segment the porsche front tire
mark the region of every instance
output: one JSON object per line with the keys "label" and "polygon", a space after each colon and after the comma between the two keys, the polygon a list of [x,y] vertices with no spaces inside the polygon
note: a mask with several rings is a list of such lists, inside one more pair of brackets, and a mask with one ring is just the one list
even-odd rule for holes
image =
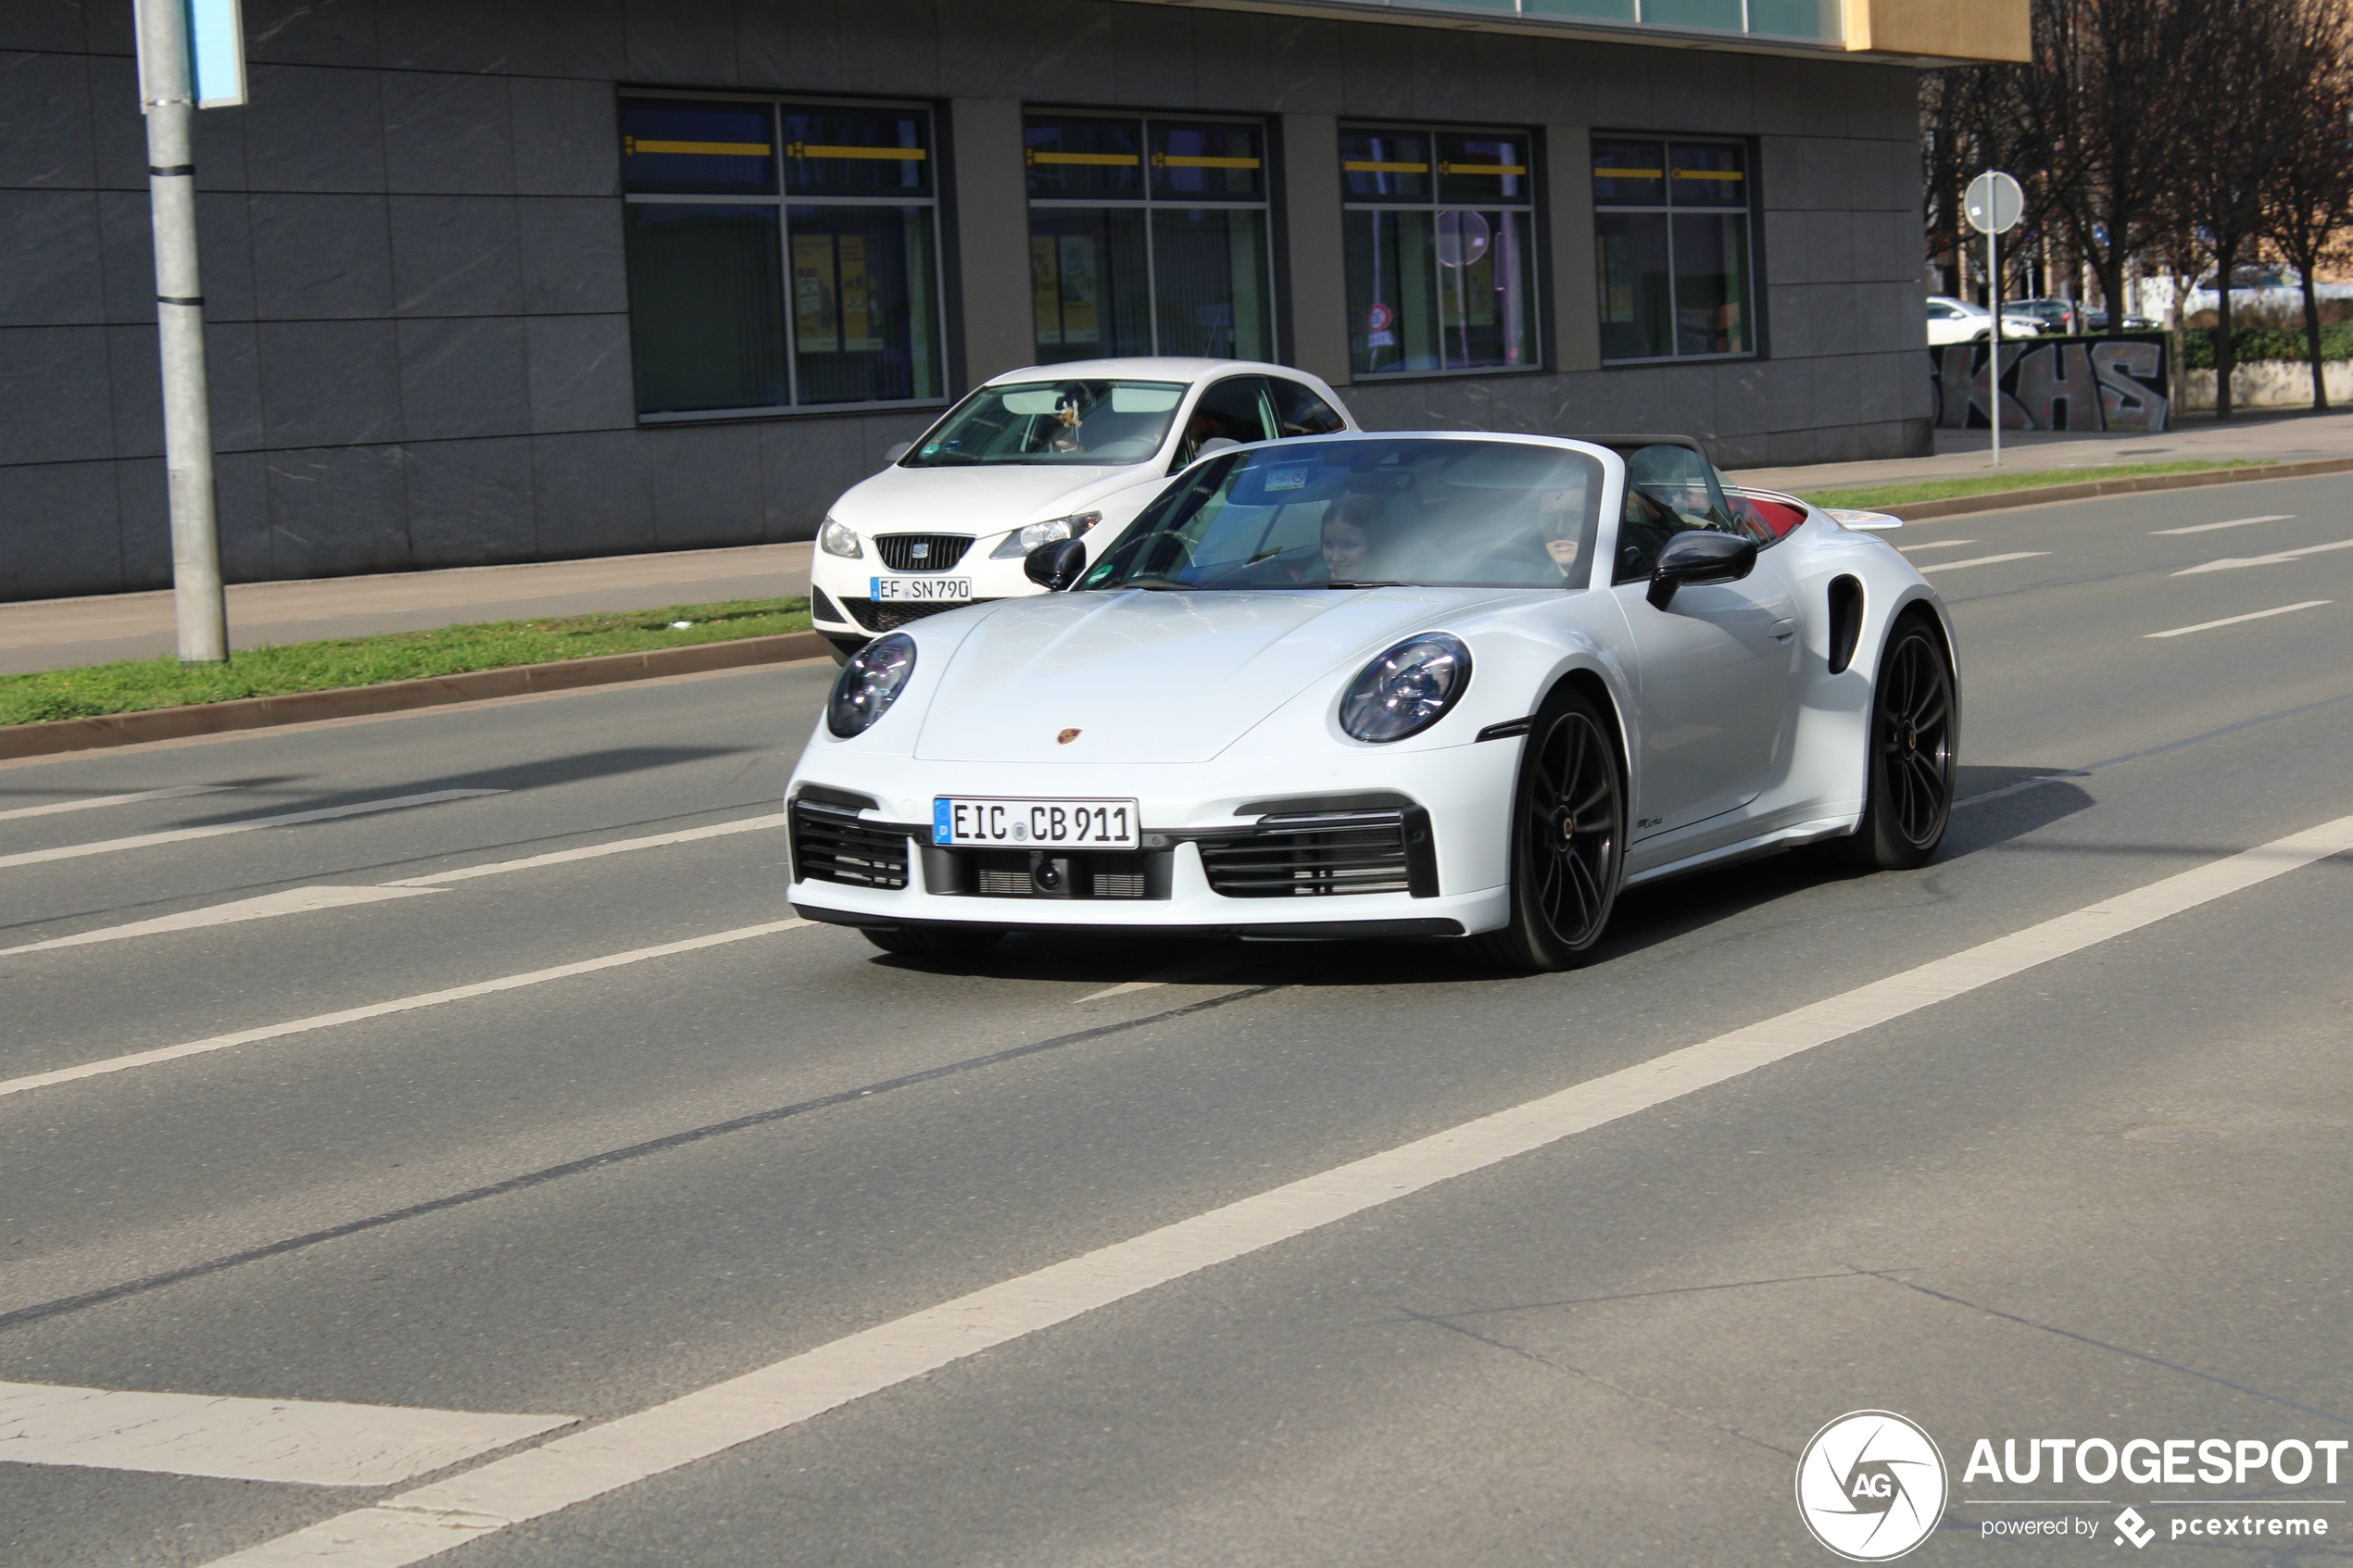
{"label": "porsche front tire", "polygon": [[1470,957],[1488,967],[1518,972],[1558,971],[1578,966],[1598,942],[1608,922],[1622,873],[1626,798],[1614,726],[1589,697],[1573,688],[1560,688],[1539,709],[1523,751],[1513,808],[1507,922],[1500,929],[1466,939]]}

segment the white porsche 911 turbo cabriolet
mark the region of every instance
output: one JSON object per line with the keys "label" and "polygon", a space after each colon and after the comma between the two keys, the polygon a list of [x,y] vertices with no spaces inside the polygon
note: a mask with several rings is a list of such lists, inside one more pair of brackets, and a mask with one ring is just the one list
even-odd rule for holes
{"label": "white porsche 911 turbo cabriolet", "polygon": [[1694,440],[1352,433],[1221,452],[1189,466],[1092,560],[1077,539],[1041,546],[1026,568],[1051,593],[941,614],[872,643],[844,667],[787,789],[793,906],[803,917],[861,927],[878,947],[922,960],[970,961],[1011,929],[1120,928],[1282,939],[1459,937],[1482,962],[1522,971],[1570,967],[1598,942],[1622,887],[1784,847],[1819,843],[1868,868],[1919,866],[1940,844],[1952,801],[1960,708],[1951,621],[1935,590],[1876,533],[1896,521],[1726,485]]}

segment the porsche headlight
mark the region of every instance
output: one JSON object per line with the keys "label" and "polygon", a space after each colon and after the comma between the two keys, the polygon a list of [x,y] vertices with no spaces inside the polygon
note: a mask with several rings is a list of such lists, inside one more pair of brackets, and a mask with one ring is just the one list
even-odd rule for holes
{"label": "porsche headlight", "polygon": [[912,639],[902,633],[893,633],[872,642],[847,661],[839,672],[826,709],[826,727],[837,738],[851,738],[870,729],[886,713],[906,685],[915,665],[916,648]]}
{"label": "porsche headlight", "polygon": [[819,537],[819,546],[825,554],[858,559],[863,554],[859,533],[829,516],[824,521]]}
{"label": "porsche headlight", "polygon": [[1102,520],[1100,511],[1090,511],[1026,525],[1011,533],[991,553],[991,558],[1008,558],[1024,557],[1044,545],[1079,536],[1089,531]]}
{"label": "porsche headlight", "polygon": [[1379,655],[1360,672],[1341,700],[1339,716],[1342,729],[1351,736],[1370,743],[1394,742],[1419,733],[1444,717],[1466,688],[1473,669],[1469,650],[1458,638],[1443,633],[1429,633],[1412,637]]}

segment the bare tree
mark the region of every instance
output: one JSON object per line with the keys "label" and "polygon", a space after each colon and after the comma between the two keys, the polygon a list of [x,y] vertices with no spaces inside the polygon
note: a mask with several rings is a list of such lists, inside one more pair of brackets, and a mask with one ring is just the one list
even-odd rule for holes
{"label": "bare tree", "polygon": [[2218,420],[2233,414],[2233,284],[2239,259],[2251,254],[2266,229],[2266,192],[2276,174],[2297,121],[2302,83],[2296,80],[2297,60],[2291,44],[2299,0],[2233,0],[2200,8],[2182,36],[2183,66],[2174,90],[2184,114],[2186,157],[2175,190],[2175,205],[2182,222],[2214,266],[2219,327],[2214,338]]}
{"label": "bare tree", "polygon": [[2282,72],[2294,90],[2289,108],[2293,118],[2263,190],[2266,233],[2299,273],[2315,409],[2327,408],[2316,274],[2337,246],[2340,233],[2353,221],[2353,21],[2345,0],[2304,0],[2290,16]]}

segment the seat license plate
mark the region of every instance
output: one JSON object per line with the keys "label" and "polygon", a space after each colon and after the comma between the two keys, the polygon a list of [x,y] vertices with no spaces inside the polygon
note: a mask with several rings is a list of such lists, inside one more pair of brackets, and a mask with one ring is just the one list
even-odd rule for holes
{"label": "seat license plate", "polygon": [[947,847],[1136,849],[1141,845],[1136,799],[1018,798],[943,797],[935,798],[934,845]]}
{"label": "seat license plate", "polygon": [[971,578],[967,577],[886,577],[877,575],[870,578],[870,599],[880,602],[920,602],[939,603],[969,601],[973,597]]}

